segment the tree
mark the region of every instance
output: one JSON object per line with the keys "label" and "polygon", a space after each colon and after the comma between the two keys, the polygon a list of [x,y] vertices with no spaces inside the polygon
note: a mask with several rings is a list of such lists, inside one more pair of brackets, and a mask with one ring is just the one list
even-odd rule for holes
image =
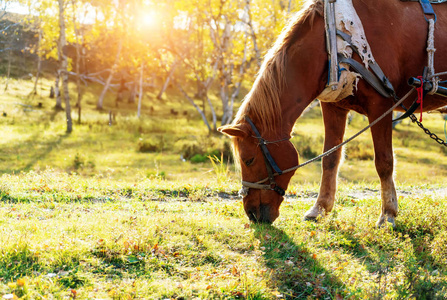
{"label": "tree", "polygon": [[[291,12],[299,7],[302,1],[292,2],[288,0],[128,0],[64,0],[65,47],[61,44],[62,32],[58,29],[62,24],[55,13],[61,8],[55,0],[14,0],[28,5],[33,15],[31,19],[41,31],[35,52],[38,56],[37,65],[42,60],[52,58],[59,60],[60,66],[56,75],[56,92],[59,88],[59,80],[63,83],[63,93],[58,93],[57,107],[62,107],[62,96],[67,103],[65,85],[67,74],[75,77],[78,90],[77,108],[81,109],[82,90],[80,85],[93,81],[104,86],[97,103],[99,109],[103,108],[106,92],[119,85],[119,91],[130,90],[130,103],[140,89],[138,116],[143,116],[144,102],[143,94],[148,87],[159,83],[157,98],[161,99],[170,82],[178,89],[197,111],[211,132],[217,128],[217,119],[221,115],[221,124],[231,122],[235,105],[244,85],[250,85],[259,69],[262,57],[275,40]],[[88,52],[88,66],[83,68],[84,49]],[[81,16],[89,12],[88,26]],[[35,85],[41,72],[37,72]],[[73,54],[67,55],[68,47]]]}
{"label": "tree", "polygon": [[65,20],[65,4],[64,0],[58,0],[59,6],[59,20],[60,36],[58,46],[59,48],[59,52],[61,56],[60,67],[58,72],[62,78],[63,96],[64,94],[67,129],[67,133],[71,133],[73,129],[72,128],[71,108],[70,103],[69,93],[68,86],[68,59],[66,55],[63,50],[66,45],[66,34],[65,29],[66,31]]}
{"label": "tree", "polygon": [[80,37],[81,35],[77,21],[76,15],[78,11],[77,9],[76,0],[72,0],[73,14],[73,23],[75,36],[76,60],[75,64],[76,68],[76,83],[78,95],[76,105],[78,109],[78,122],[80,125],[81,121],[82,98],[81,77],[80,69],[81,61],[81,55],[83,57],[81,39],[83,42],[83,37]]}
{"label": "tree", "polygon": [[122,47],[122,43],[123,43],[122,39],[120,39],[116,52],[115,62],[110,70],[109,75],[102,91],[98,99],[97,105],[97,109],[103,109],[103,104],[104,98],[109,88],[112,81],[113,77],[116,72],[117,71],[121,53]]}
{"label": "tree", "polygon": [[[180,68],[174,63],[167,74],[167,80],[173,76],[177,76],[176,85],[183,85],[189,81],[195,81],[197,88],[197,93],[194,97],[188,96],[188,100],[197,99],[202,101],[202,107],[199,113],[204,119],[206,103],[208,104],[214,121],[216,115],[208,94],[212,85],[217,82],[218,94],[220,100],[222,115],[221,124],[227,124],[233,119],[234,104],[241,91],[243,83],[246,78],[254,78],[261,65],[261,57],[270,46],[283,26],[292,7],[281,2],[273,1],[239,0],[210,0],[206,1],[190,0],[179,0],[175,2],[177,25],[171,34],[167,48],[176,59],[173,61],[182,61],[182,70],[173,74],[174,67]],[[182,93],[188,93],[187,89],[182,88]],[[194,105],[197,111],[198,106]]]}
{"label": "tree", "polygon": [[37,64],[37,70],[36,72],[34,85],[33,89],[31,93],[32,94],[36,95],[37,93],[37,87],[39,78],[41,71],[42,61],[40,51],[40,46],[42,39],[42,31],[39,27],[38,32],[38,41],[36,46]]}

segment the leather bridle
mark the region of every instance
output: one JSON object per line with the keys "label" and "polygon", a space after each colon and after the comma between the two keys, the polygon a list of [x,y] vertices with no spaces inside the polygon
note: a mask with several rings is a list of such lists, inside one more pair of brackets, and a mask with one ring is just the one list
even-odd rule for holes
{"label": "leather bridle", "polygon": [[[249,188],[264,190],[273,190],[281,196],[285,196],[285,190],[277,185],[275,180],[275,176],[283,175],[285,172],[281,170],[273,158],[268,149],[267,145],[284,141],[289,141],[290,137],[274,141],[268,141],[263,138],[250,118],[246,115],[245,119],[250,125],[259,143],[264,159],[268,175],[268,177],[258,182],[254,182],[242,181],[243,187],[239,193],[242,196],[247,196]],[[268,181],[270,184],[263,184]]]}

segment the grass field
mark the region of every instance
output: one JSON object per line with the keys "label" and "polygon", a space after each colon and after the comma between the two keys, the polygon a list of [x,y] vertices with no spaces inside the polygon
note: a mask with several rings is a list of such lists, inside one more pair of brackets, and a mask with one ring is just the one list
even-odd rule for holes
{"label": "grass field", "polygon": [[[206,156],[229,152],[227,138],[208,134],[204,125],[191,108],[172,90],[163,101],[154,100],[156,91],[146,93],[142,119],[136,118],[135,104],[120,103],[116,109],[113,95],[107,98],[103,112],[95,110],[95,89],[89,90],[84,99],[81,124],[75,124],[72,135],[65,134],[64,113],[53,111],[54,100],[47,98],[50,82],[43,81],[37,96],[28,97],[32,82],[13,80],[8,92],[0,96],[0,126],[2,133],[0,144],[0,296],[6,299],[289,299],[447,299],[447,189],[447,151],[424,135],[421,130],[405,121],[396,127],[394,142],[396,162],[396,179],[400,205],[397,227],[376,229],[374,225],[380,211],[380,189],[374,167],[370,137],[367,132],[345,148],[346,160],[341,168],[336,207],[328,217],[316,223],[302,221],[302,216],[316,198],[320,173],[320,162],[299,170],[292,180],[278,220],[271,226],[249,224],[236,191],[240,188],[238,173],[225,161],[213,164]],[[321,152],[323,138],[321,114],[317,107],[296,123],[293,140],[304,161]],[[444,122],[440,115],[424,115],[424,124],[442,137]],[[350,136],[367,124],[360,115],[355,115],[345,135]],[[109,110],[117,116],[109,126]],[[180,112],[179,117],[169,114],[172,107]]]}

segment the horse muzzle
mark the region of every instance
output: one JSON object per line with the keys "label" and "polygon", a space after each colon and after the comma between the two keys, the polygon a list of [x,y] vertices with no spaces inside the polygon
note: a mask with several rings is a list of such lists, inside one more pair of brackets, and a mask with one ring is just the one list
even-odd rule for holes
{"label": "horse muzzle", "polygon": [[270,210],[271,210],[269,205],[262,205],[262,204],[256,209],[251,209],[247,211],[247,214],[250,220],[251,221],[255,223],[270,224],[274,223],[272,222],[277,218],[272,219],[270,212]]}

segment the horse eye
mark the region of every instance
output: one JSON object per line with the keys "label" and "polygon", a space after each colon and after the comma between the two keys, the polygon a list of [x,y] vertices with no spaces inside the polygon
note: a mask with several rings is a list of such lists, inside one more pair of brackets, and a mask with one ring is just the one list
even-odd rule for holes
{"label": "horse eye", "polygon": [[244,162],[246,166],[249,166],[253,163],[254,159],[255,158],[250,158],[252,159],[249,159],[245,161]]}

